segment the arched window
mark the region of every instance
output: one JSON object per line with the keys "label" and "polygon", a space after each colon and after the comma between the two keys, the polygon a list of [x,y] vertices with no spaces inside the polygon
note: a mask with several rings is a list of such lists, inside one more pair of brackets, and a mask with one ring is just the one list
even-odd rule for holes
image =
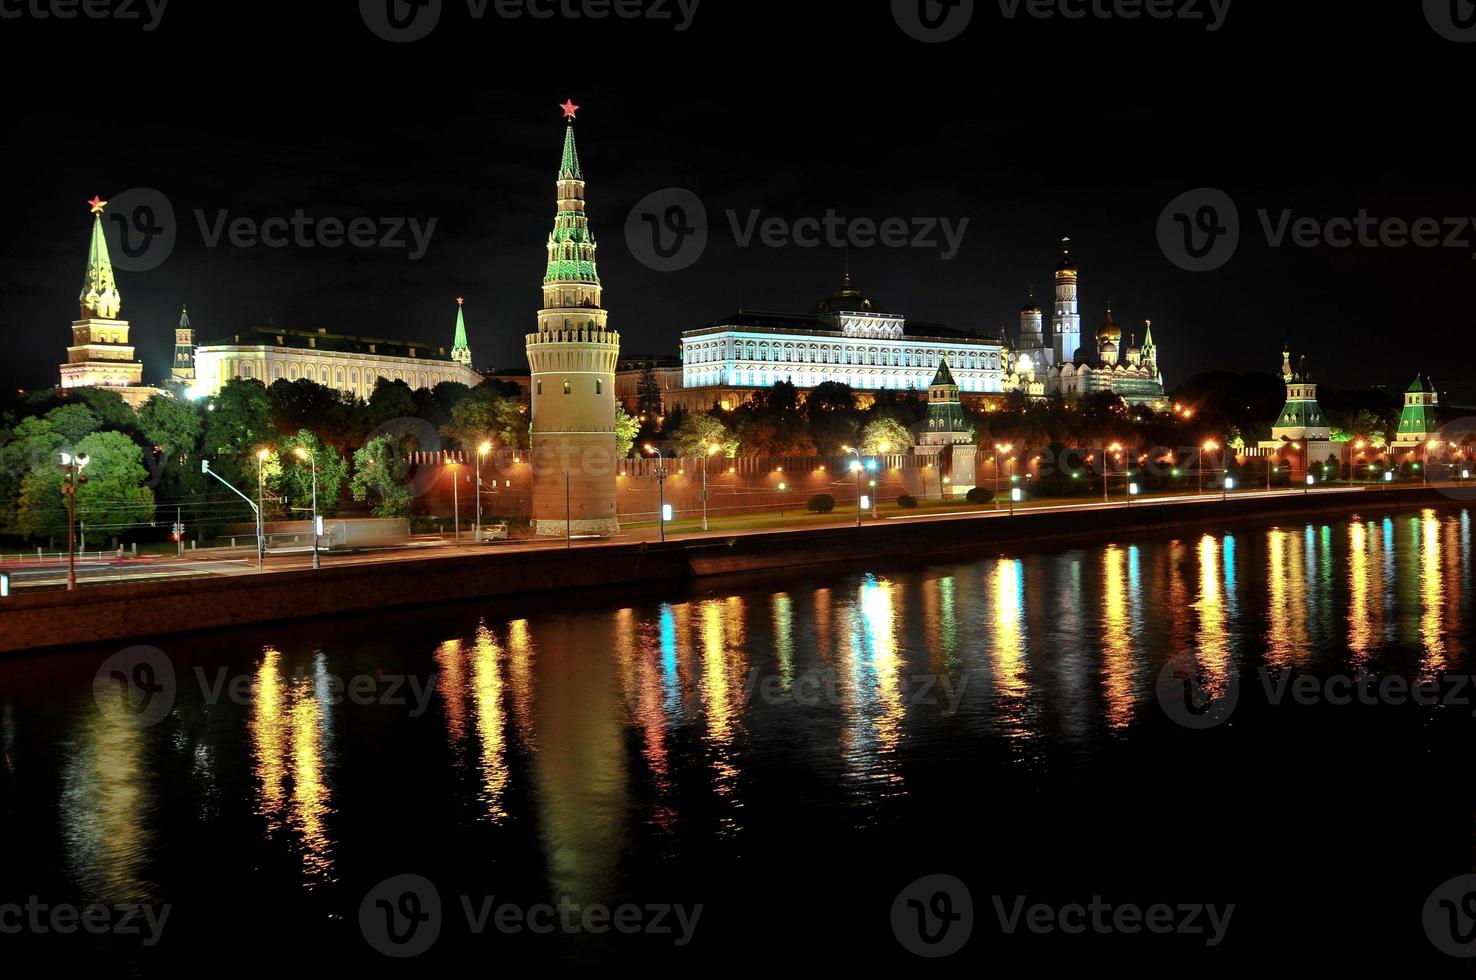
{"label": "arched window", "polygon": [[566,396],[572,394],[572,387],[571,382],[566,378],[563,383],[563,392]]}
{"label": "arched window", "polygon": [[597,395],[602,395],[603,392],[602,381],[601,379],[596,379],[595,386]]}

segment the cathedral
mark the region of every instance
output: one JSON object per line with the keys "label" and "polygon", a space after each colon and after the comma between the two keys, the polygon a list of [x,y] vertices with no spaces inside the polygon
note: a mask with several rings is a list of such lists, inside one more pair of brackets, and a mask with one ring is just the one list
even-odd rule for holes
{"label": "cathedral", "polygon": [[1081,345],[1081,320],[1078,293],[1079,270],[1070,253],[1070,239],[1062,239],[1062,257],[1055,273],[1055,285],[1050,337],[1044,333],[1044,314],[1032,293],[1020,312],[1018,348],[1006,352],[1008,369],[1003,380],[1004,391],[1021,391],[1034,398],[1058,395],[1069,400],[1102,392],[1113,392],[1131,405],[1142,405],[1159,412],[1168,406],[1150,321],[1146,321],[1142,344],[1130,333],[1124,342],[1124,333],[1115,320],[1109,303],[1104,321],[1096,333],[1095,351]]}

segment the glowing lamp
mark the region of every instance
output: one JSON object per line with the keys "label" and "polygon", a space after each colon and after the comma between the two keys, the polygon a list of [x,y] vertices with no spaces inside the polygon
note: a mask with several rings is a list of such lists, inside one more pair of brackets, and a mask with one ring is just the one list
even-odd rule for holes
{"label": "glowing lamp", "polygon": [[671,522],[674,518],[674,509],[672,504],[665,504],[663,507],[662,518],[663,522]]}

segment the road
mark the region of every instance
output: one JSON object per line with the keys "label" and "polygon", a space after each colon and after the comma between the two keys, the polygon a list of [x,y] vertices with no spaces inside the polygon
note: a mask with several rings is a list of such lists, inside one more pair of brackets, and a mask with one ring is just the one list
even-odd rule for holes
{"label": "road", "polygon": [[[77,573],[79,587],[194,576],[259,574],[254,550],[247,548],[221,548],[187,552],[184,558],[153,556],[78,560]],[[378,550],[320,554],[321,565],[370,564],[511,551],[525,552],[602,547],[605,539],[545,540],[523,539],[477,544],[468,542],[465,534],[461,544],[439,538],[417,539],[404,546]],[[722,528],[723,518],[713,518],[710,532],[696,529],[668,530],[669,542],[792,532],[854,526],[854,511],[839,509],[826,520],[811,518],[787,525]],[[8,557],[0,560],[0,572],[9,573],[11,591],[65,588],[66,561]],[[1192,493],[1101,502],[1096,500],[1057,504],[1032,503],[1019,509],[1065,513],[1119,508],[1148,509],[1167,504],[1220,502],[1219,493]],[[1009,519],[1008,504],[970,509],[941,509],[916,513],[885,513],[875,519],[866,513],[863,523],[950,521],[960,519]],[[1422,485],[1391,487],[1365,486],[1236,491],[1228,496],[1232,500],[1315,495],[1351,495],[1370,489],[1422,490]],[[301,547],[271,550],[264,561],[264,573],[305,570],[312,568],[312,549]],[[626,529],[618,541],[622,543],[658,541],[657,527],[640,525]],[[754,514],[729,519],[750,525]]]}

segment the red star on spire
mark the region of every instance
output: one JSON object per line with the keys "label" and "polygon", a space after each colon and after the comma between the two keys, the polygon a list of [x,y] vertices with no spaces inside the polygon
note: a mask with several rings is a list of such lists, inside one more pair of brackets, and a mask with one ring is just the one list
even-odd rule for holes
{"label": "red star on spire", "polygon": [[91,213],[96,214],[102,214],[104,207],[109,203],[95,194],[94,198],[87,202],[91,208]]}
{"label": "red star on spire", "polygon": [[464,304],[464,298],[462,297],[457,297],[457,302],[459,306]]}
{"label": "red star on spire", "polygon": [[568,100],[560,106],[564,113],[564,118],[571,120],[575,118],[577,112],[581,107],[573,103],[572,100]]}

